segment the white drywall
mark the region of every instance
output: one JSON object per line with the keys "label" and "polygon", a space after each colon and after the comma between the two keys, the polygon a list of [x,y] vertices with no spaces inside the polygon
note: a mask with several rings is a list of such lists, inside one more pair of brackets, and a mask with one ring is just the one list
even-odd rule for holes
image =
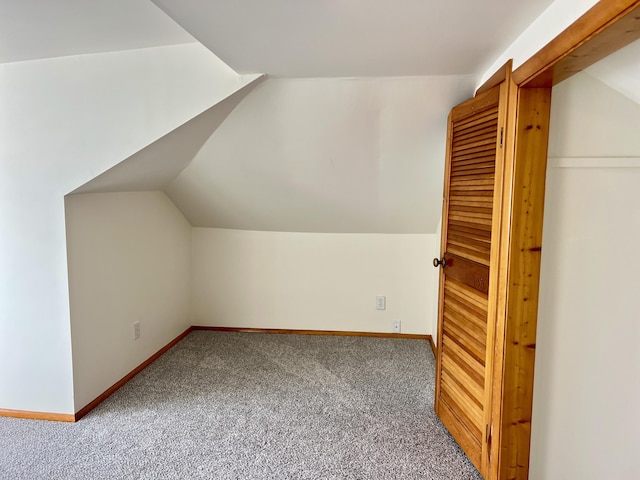
{"label": "white drywall", "polygon": [[146,0],[58,0],[54,2],[45,0],[2,0],[0,4],[0,63],[4,63],[65,56],[137,49],[195,42],[194,38],[152,3]]}
{"label": "white drywall", "polygon": [[620,157],[637,156],[640,151],[640,136],[638,127],[640,123],[640,105],[604,84],[586,72],[581,73],[558,85],[553,90],[550,137],[549,142],[549,156],[553,158],[576,157]]}
{"label": "white drywall", "polygon": [[256,87],[231,113],[200,150],[191,163],[168,187],[167,193],[194,226],[254,230],[350,233],[435,233],[441,211],[447,116],[451,107],[472,94],[473,78],[460,76],[370,79],[268,79]]}
{"label": "white drywall", "polygon": [[[435,277],[430,262],[435,243],[435,235],[336,234],[264,232],[201,228],[193,228],[193,325],[382,332],[391,332],[393,319],[400,319],[403,333],[431,334],[432,330],[432,294]],[[375,297],[385,295],[388,307],[383,312],[375,309]]]}
{"label": "white drywall", "polygon": [[215,105],[116,165],[72,192],[73,194],[82,193],[122,192],[135,191],[161,191],[189,164],[205,142],[237,105],[261,79],[261,78],[245,86]]}
{"label": "white drywall", "polygon": [[[637,435],[640,428],[640,381],[640,327],[637,303],[639,280],[640,198],[636,192],[640,183],[640,145],[636,136],[640,106],[583,73],[555,87],[553,93],[550,152],[561,152],[564,157],[550,159],[547,181],[533,411],[530,479],[590,480],[635,478],[640,470]],[[630,133],[629,126],[635,126],[635,135],[607,137],[616,131]],[[609,158],[624,151],[626,159]]]}
{"label": "white drywall", "polygon": [[459,0],[455,1],[377,0],[325,0],[321,1],[261,0],[219,0],[212,2],[197,0],[152,0],[163,10],[238,72],[263,72],[272,76],[296,78],[369,76],[369,77],[466,74],[473,73],[485,66],[550,4],[553,0]]}
{"label": "white drywall", "polygon": [[513,70],[521,65],[557,36],[594,5],[599,0],[555,0],[535,21],[531,23],[507,49],[486,69],[477,86],[481,85],[497,71],[508,59],[513,59]]}
{"label": "white drywall", "polygon": [[640,39],[636,41],[610,55],[588,68],[587,72],[610,87],[637,103],[640,103]]}
{"label": "white drywall", "polygon": [[[190,308],[191,226],[163,192],[131,192],[72,195],[66,198],[66,228],[67,238],[75,410],[79,410],[190,326]],[[133,340],[133,322],[140,322],[140,339]]]}
{"label": "white drywall", "polygon": [[6,64],[0,66],[0,366],[0,408],[67,413],[74,413],[69,309],[63,196],[223,99],[250,80],[241,78],[200,45],[185,45]]}

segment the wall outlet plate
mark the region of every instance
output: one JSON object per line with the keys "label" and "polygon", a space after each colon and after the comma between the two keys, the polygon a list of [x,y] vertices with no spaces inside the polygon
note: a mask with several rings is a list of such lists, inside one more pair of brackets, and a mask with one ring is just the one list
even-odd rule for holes
{"label": "wall outlet plate", "polygon": [[393,333],[401,333],[401,321],[399,320],[394,320],[392,324],[392,329]]}

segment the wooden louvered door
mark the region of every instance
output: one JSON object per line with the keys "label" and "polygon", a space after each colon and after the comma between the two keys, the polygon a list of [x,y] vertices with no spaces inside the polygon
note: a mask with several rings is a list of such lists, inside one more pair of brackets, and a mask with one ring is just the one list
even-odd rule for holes
{"label": "wooden louvered door", "polygon": [[489,457],[492,361],[492,336],[495,328],[488,320],[492,314],[488,299],[491,273],[492,241],[498,227],[494,221],[494,210],[499,207],[495,186],[500,178],[501,136],[505,114],[501,104],[505,104],[506,86],[503,84],[454,108],[449,117],[447,156],[445,175],[441,254],[437,373],[435,407],[437,414],[475,466],[484,475],[488,467]]}

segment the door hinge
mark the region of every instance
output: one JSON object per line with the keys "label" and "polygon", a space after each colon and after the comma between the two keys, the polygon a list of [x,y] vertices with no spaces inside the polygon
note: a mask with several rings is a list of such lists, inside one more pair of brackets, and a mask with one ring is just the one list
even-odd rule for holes
{"label": "door hinge", "polygon": [[492,448],[491,450],[492,437],[493,425],[490,427],[487,423],[485,430],[485,438],[487,446],[488,458],[488,462],[490,465],[492,458]]}
{"label": "door hinge", "polygon": [[504,127],[501,127],[500,132],[500,148],[504,147],[503,146],[503,141]]}

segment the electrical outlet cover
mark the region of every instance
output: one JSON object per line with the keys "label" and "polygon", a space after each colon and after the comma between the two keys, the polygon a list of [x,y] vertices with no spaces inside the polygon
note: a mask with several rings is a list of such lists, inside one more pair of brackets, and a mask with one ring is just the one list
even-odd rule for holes
{"label": "electrical outlet cover", "polygon": [[393,333],[400,333],[401,331],[401,324],[400,320],[394,320],[392,325]]}

